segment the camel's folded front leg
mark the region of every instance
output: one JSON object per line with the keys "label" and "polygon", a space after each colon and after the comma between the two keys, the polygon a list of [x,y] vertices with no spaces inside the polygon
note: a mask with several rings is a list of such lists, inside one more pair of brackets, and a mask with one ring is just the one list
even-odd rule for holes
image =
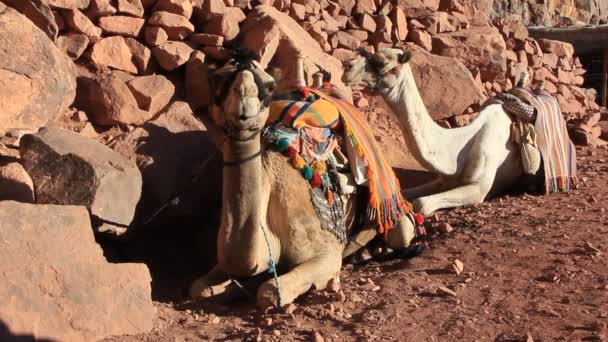
{"label": "camel's folded front leg", "polygon": [[415,187],[402,190],[402,194],[406,199],[411,200],[417,199],[417,198],[434,194],[445,190],[446,186],[441,178],[438,178],[432,181]]}
{"label": "camel's folded front leg", "polygon": [[257,293],[257,304],[260,308],[264,309],[268,307],[287,304],[292,302],[299,296],[309,290],[314,286],[319,289],[325,289],[332,278],[338,277],[342,262],[341,249],[337,245],[335,251],[328,252],[327,254],[317,256],[307,261],[297,265],[287,273],[278,278],[278,289],[274,278],[270,279],[261,285]]}
{"label": "camel's folded front leg", "polygon": [[236,284],[233,283],[229,276],[216,265],[216,266],[204,276],[196,279],[192,284],[190,288],[190,294],[192,298],[212,299],[222,302],[234,299],[240,296],[241,294]]}

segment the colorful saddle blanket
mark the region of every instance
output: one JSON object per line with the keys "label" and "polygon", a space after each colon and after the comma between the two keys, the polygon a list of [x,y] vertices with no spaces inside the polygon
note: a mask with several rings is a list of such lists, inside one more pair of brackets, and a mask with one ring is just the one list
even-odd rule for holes
{"label": "colorful saddle blanket", "polygon": [[506,96],[498,96],[493,103],[501,103],[507,113],[514,115],[525,121],[534,122],[537,144],[542,156],[545,175],[545,189],[547,193],[565,191],[577,188],[576,150],[568,135],[566,124],[557,100],[545,91],[532,91],[525,88],[515,88]]}
{"label": "colorful saddle blanket", "polygon": [[[304,131],[306,137],[309,137],[313,131],[317,137],[319,130],[334,129],[342,124],[344,128],[344,138],[348,153],[349,161],[354,173],[360,168],[359,172],[364,173],[368,183],[369,199],[366,218],[369,223],[378,226],[379,233],[384,234],[395,225],[402,215],[412,213],[412,207],[401,195],[399,182],[390,165],[383,156],[372,131],[363,118],[353,105],[340,96],[341,92],[331,85],[327,84],[322,88],[305,88],[306,97],[310,99],[309,94],[315,95],[312,101],[279,101],[271,104],[268,123],[272,125],[279,123],[283,125]],[[293,139],[282,144],[288,146],[283,148],[292,159],[292,164],[301,171],[313,187],[318,183],[312,180],[322,177],[317,176],[317,169],[323,171],[324,167],[307,155],[300,156],[302,149],[298,147],[298,140]],[[312,176],[308,179],[306,172],[307,167],[313,171]],[[336,139],[329,138],[330,142]]]}

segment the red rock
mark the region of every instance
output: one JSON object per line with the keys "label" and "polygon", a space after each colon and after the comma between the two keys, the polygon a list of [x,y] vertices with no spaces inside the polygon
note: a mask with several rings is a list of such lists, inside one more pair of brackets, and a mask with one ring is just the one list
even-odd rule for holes
{"label": "red rock", "polygon": [[516,62],[517,60],[517,56],[515,52],[511,50],[506,50],[505,53],[505,57],[506,57],[508,61],[512,61]]}
{"label": "red rock", "polygon": [[516,53],[517,55],[517,60],[518,62],[523,64],[523,65],[527,66],[529,65],[528,56],[525,51],[521,50]]}
{"label": "red rock", "polygon": [[359,30],[347,30],[346,32],[353,36],[354,37],[360,42],[366,41],[368,39],[369,35],[367,31]]}
{"label": "red rock", "polygon": [[456,0],[444,0],[446,1],[441,1],[438,8],[440,11],[451,12],[461,13],[465,13],[465,8]]}
{"label": "red rock", "polygon": [[90,40],[94,42],[100,39],[102,31],[91,22],[91,20],[78,10],[65,10],[64,13],[64,18],[68,27],[74,31],[80,33],[84,34],[88,36]]}
{"label": "red rock", "polygon": [[420,23],[425,26],[426,30],[433,35],[438,33],[449,32],[453,32],[458,29],[450,23],[448,13],[444,12],[434,12],[419,19]]}
{"label": "red rock", "polygon": [[584,78],[581,76],[575,76],[573,79],[572,84],[579,86],[582,86],[584,83]]}
{"label": "red rock", "polygon": [[167,71],[171,71],[186,63],[189,59],[191,54],[194,50],[188,45],[182,42],[176,42],[170,41],[165,43],[164,43],[159,46],[152,49],[153,54],[161,67]]}
{"label": "red rock", "polygon": [[558,59],[557,55],[556,55],[552,53],[545,53],[543,57],[543,64],[549,67],[550,68],[556,68],[557,66]]}
{"label": "red rock", "polygon": [[102,17],[114,15],[118,10],[111,4],[109,0],[91,0],[90,5],[84,13],[92,20]]}
{"label": "red rock", "polygon": [[364,14],[360,17],[359,21],[359,25],[362,29],[372,33],[376,32],[376,23],[374,19],[368,14]]}
{"label": "red rock", "polygon": [[46,1],[40,0],[3,0],[5,4],[15,9],[32,21],[34,24],[48,35],[50,39],[54,41],[57,37],[58,32],[61,30],[58,26],[59,26],[55,19],[55,15]]}
{"label": "red rock", "polygon": [[181,40],[185,38],[189,35],[194,32],[194,26],[185,17],[169,12],[159,11],[153,13],[150,17],[147,22],[150,25],[159,26],[163,28],[171,40]]}
{"label": "red rock", "polygon": [[14,201],[26,203],[34,203],[35,199],[34,192],[34,186],[30,176],[20,163],[17,162],[3,156],[1,145],[0,148],[0,187],[2,190],[0,193],[0,202],[5,201]]}
{"label": "red rock", "polygon": [[346,32],[340,31],[331,36],[330,41],[333,48],[339,47],[344,48],[350,50],[354,50],[360,46],[360,43],[358,39]]}
{"label": "red rock", "polygon": [[558,74],[557,72],[558,78],[558,79],[560,83],[569,84],[573,83],[574,76],[573,75],[571,72],[563,71],[562,69],[558,69]]}
{"label": "red rock", "polygon": [[420,30],[413,30],[408,32],[407,40],[412,42],[428,51],[432,51],[432,49],[433,45],[431,36],[428,32]]}
{"label": "red rock", "polygon": [[154,8],[155,12],[159,11],[163,11],[173,13],[189,19],[192,17],[193,12],[193,8],[192,4],[190,0],[158,0]]}
{"label": "red rock", "polygon": [[132,38],[126,38],[125,41],[131,52],[132,56],[132,60],[138,70],[138,74],[149,74],[153,72],[153,66],[151,56],[151,52],[149,48],[139,42],[139,41]]}
{"label": "red rock", "polygon": [[413,54],[410,63],[415,80],[427,109],[432,117],[437,120],[442,119],[461,114],[471,105],[481,103],[484,99],[481,89],[477,85],[470,72],[457,59],[439,56],[431,54],[417,47],[412,47]]}
{"label": "red rock", "polygon": [[341,9],[337,3],[333,2],[329,2],[328,7],[325,8],[325,9],[329,14],[330,15],[335,18],[336,17],[341,14],[340,13]]}
{"label": "red rock", "polygon": [[529,34],[528,30],[525,25],[518,21],[510,21],[503,27],[503,31],[507,36],[508,38],[512,38],[518,41],[524,41],[528,38]]}
{"label": "red rock", "polygon": [[[248,18],[241,27],[241,37],[242,45],[254,51],[260,58],[260,63],[264,65],[272,60],[276,62],[275,66],[283,71],[293,72],[296,56],[300,55],[304,58],[309,77],[321,68],[331,73],[332,78],[331,82],[341,87],[342,66],[339,60],[323,52],[317,42],[299,25],[288,15],[268,6],[258,6],[250,12]],[[287,74],[283,78],[286,82],[281,82],[275,91],[279,92],[291,87],[288,83],[291,75]],[[309,78],[307,84],[313,82]]]}
{"label": "red rock", "polygon": [[402,8],[408,18],[413,18],[417,19],[431,12],[436,11],[439,9],[440,0],[398,0],[396,6]]}
{"label": "red rock", "polygon": [[127,14],[136,17],[143,17],[144,9],[141,0],[117,0],[118,5],[117,6],[119,13]]}
{"label": "red rock", "polygon": [[76,71],[72,62],[64,53],[59,50],[47,35],[24,16],[20,14],[15,10],[7,7],[2,3],[0,7],[0,76],[0,137],[9,128],[24,128],[35,131],[55,120],[60,113],[64,113],[72,103],[74,99],[76,86]]}
{"label": "red rock", "polygon": [[350,16],[354,7],[355,7],[356,3],[356,1],[354,0],[336,0],[337,5],[341,8],[343,13],[348,16]]}
{"label": "red rock", "polygon": [[329,33],[333,33],[339,31],[339,23],[325,11],[321,11],[321,16],[322,20],[326,23],[325,31]]}
{"label": "red rock", "polygon": [[202,13],[202,14],[206,21],[215,16],[224,14],[225,11],[227,7],[226,6],[223,0],[207,0],[203,2]]}
{"label": "red rock", "polygon": [[228,7],[225,12],[224,15],[229,16],[235,21],[239,23],[243,22],[246,18],[246,16],[243,11],[239,8],[235,7]]}
{"label": "red rock", "polygon": [[[0,223],[5,238],[0,240],[3,262],[0,267],[0,301],[5,304],[0,308],[0,314],[5,330],[16,336],[28,336],[30,340],[77,341],[97,341],[117,335],[134,335],[148,332],[152,329],[155,310],[151,297],[151,277],[146,265],[131,263],[115,264],[107,261],[102,250],[95,240],[88,211],[85,207],[49,205],[37,205],[3,201],[0,205]],[[102,314],[98,308],[104,308]],[[15,340],[9,336],[7,340]]]}
{"label": "red rock", "polygon": [[359,108],[364,108],[368,106],[369,106],[369,102],[365,97],[361,96],[355,100],[355,105]]}
{"label": "red rock", "polygon": [[529,58],[530,62],[530,66],[534,68],[539,68],[543,66],[543,57],[538,56],[534,55],[533,56],[527,55]]}
{"label": "red rock", "polygon": [[216,46],[204,46],[199,49],[207,56],[205,57],[207,57],[214,60],[222,62],[230,59],[230,55],[229,53],[225,48]]}
{"label": "red rock", "polygon": [[78,59],[84,52],[89,44],[89,40],[87,36],[83,34],[70,34],[58,37],[56,44],[58,48],[69,56],[73,59]]}
{"label": "red rock", "polygon": [[356,57],[357,53],[351,50],[346,49],[342,48],[337,48],[332,52],[332,56],[343,62],[346,61],[350,60]]}
{"label": "red rock", "polygon": [[230,41],[238,36],[239,30],[239,23],[237,19],[227,14],[215,17],[209,21],[205,28],[205,33],[221,36],[223,37],[225,41]]}
{"label": "red rock", "polygon": [[417,20],[415,19],[411,19],[408,23],[408,30],[413,30],[417,29],[420,30],[424,30],[425,28],[425,26]]}
{"label": "red rock", "polygon": [[[469,29],[451,33],[445,33],[437,35],[437,38],[445,38],[442,40],[433,40],[433,53],[443,56],[454,57],[462,60],[468,68],[478,67],[481,73],[482,81],[495,80],[504,76],[507,68],[505,55],[506,47],[503,39],[497,29],[488,27],[473,27]],[[449,41],[449,45],[444,43]]]}
{"label": "red rock", "polygon": [[132,54],[123,37],[119,36],[114,36],[112,37],[104,38],[94,44],[91,53],[91,60],[99,67],[108,67],[132,73],[138,73],[137,67],[132,63]]}
{"label": "red rock", "polygon": [[550,81],[554,83],[558,83],[559,82],[557,77],[555,76],[553,72],[545,67],[539,70],[541,71],[544,77],[544,79]]}
{"label": "red rock", "polygon": [[346,26],[348,22],[348,17],[344,16],[345,15],[341,15],[335,18],[339,28],[342,29],[346,28]]}
{"label": "red rock", "polygon": [[546,90],[550,93],[553,94],[557,93],[557,88],[553,82],[549,81],[545,81],[544,85]]}
{"label": "red rock", "polygon": [[146,26],[144,34],[146,43],[152,47],[157,46],[162,44],[168,40],[168,36],[166,32],[162,27],[154,26]]}
{"label": "red rock", "polygon": [[376,5],[374,1],[372,0],[358,0],[354,8],[353,14],[358,14],[374,14],[376,11]]}
{"label": "red rock", "polygon": [[298,21],[303,21],[306,16],[306,7],[303,5],[298,4],[292,1],[291,6],[291,7],[289,11],[289,15],[293,18]]}
{"label": "red rock", "polygon": [[402,9],[398,7],[394,7],[390,14],[390,17],[395,27],[395,36],[397,40],[404,41],[407,37],[408,31],[407,22],[405,14]]}
{"label": "red rock", "polygon": [[222,46],[224,41],[224,39],[222,36],[202,33],[196,33],[189,36],[189,40],[194,43],[199,45],[212,46]]}
{"label": "red rock", "polygon": [[175,87],[167,78],[161,75],[151,75],[149,76],[137,77],[127,83],[137,102],[140,109],[147,111],[154,115],[155,115],[168,104],[175,92]]}
{"label": "red rock", "polygon": [[47,1],[50,6],[54,8],[65,9],[84,9],[88,7],[90,3],[90,0],[49,0]]}
{"label": "red rock", "polygon": [[118,235],[126,231],[126,226],[131,224],[141,192],[141,175],[135,163],[129,161],[116,152],[96,141],[87,138],[70,130],[55,128],[43,128],[38,133],[24,136],[20,144],[20,152],[24,166],[31,176],[35,186],[36,202],[41,204],[81,205],[88,208],[93,215],[105,221],[102,227],[94,227],[99,231],[113,230]]}
{"label": "red rock", "polygon": [[103,17],[99,19],[99,25],[105,35],[120,35],[126,37],[135,37],[139,36],[142,30],[145,20],[141,18],[137,18],[128,16],[111,16],[107,17]]}
{"label": "red rock", "polygon": [[192,55],[186,66],[186,98],[191,108],[195,110],[203,106],[208,106],[211,102],[212,94],[209,87],[210,75],[209,65],[205,63],[205,55],[199,51],[195,51]]}
{"label": "red rock", "polygon": [[560,57],[572,58],[574,51],[572,44],[564,42],[552,40],[545,39],[541,39],[537,41],[543,52],[548,53],[553,53]]}
{"label": "red rock", "polygon": [[391,40],[391,35],[393,26],[392,22],[388,16],[382,15],[378,15],[373,17],[376,22],[376,31],[375,33],[377,34],[381,32],[387,35],[389,43]]}
{"label": "red rock", "polygon": [[87,77],[80,77],[78,91],[75,106],[88,114],[92,123],[103,126],[122,125],[140,125],[153,117],[150,113],[140,110],[134,96],[125,81],[130,79],[117,72]]}
{"label": "red rock", "polygon": [[574,86],[570,88],[571,92],[575,98],[581,101],[583,101],[587,98],[586,94],[583,89],[582,89],[578,87]]}

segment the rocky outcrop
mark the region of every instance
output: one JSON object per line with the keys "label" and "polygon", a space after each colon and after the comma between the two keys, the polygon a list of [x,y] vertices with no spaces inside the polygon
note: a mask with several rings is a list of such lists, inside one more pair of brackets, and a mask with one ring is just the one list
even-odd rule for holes
{"label": "rocky outcrop", "polygon": [[[155,311],[151,298],[150,274],[146,266],[141,264],[111,264],[107,262],[100,247],[95,242],[86,207],[26,204],[10,201],[1,201],[0,206],[0,273],[0,320],[14,335],[31,335],[37,340],[76,342],[97,340],[114,335],[143,333],[151,330]],[[5,339],[0,330],[0,340],[9,341],[13,339]]]}
{"label": "rocky outcrop", "polygon": [[521,21],[527,25],[532,25],[553,26],[558,24],[562,21],[564,17],[582,21],[586,23],[596,24],[607,21],[608,15],[608,2],[601,0],[551,0],[541,1],[515,0],[495,0],[493,3],[493,11],[492,16],[515,21]]}
{"label": "rocky outcrop", "polygon": [[29,20],[15,10],[0,3],[0,71],[0,134],[11,128],[24,128],[36,130],[56,118],[58,114],[64,112],[73,101],[75,95],[76,81],[75,69],[70,59],[55,46],[49,37]]}
{"label": "rocky outcrop", "polygon": [[24,136],[21,140],[20,151],[24,166],[33,179],[37,203],[46,204],[80,205],[88,207],[99,232],[124,233],[133,220],[135,209],[141,194],[141,175],[136,165],[102,144],[71,131],[55,128],[45,128],[36,134]]}

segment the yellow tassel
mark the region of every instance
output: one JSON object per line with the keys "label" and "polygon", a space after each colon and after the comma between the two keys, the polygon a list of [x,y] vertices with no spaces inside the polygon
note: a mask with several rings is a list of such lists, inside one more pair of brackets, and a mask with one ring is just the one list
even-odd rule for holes
{"label": "yellow tassel", "polygon": [[311,166],[314,171],[321,175],[325,174],[327,169],[326,163],[323,161],[315,161]]}
{"label": "yellow tassel", "polygon": [[303,168],[306,164],[305,160],[299,155],[297,154],[293,157],[292,162],[292,166],[297,169],[299,170]]}

